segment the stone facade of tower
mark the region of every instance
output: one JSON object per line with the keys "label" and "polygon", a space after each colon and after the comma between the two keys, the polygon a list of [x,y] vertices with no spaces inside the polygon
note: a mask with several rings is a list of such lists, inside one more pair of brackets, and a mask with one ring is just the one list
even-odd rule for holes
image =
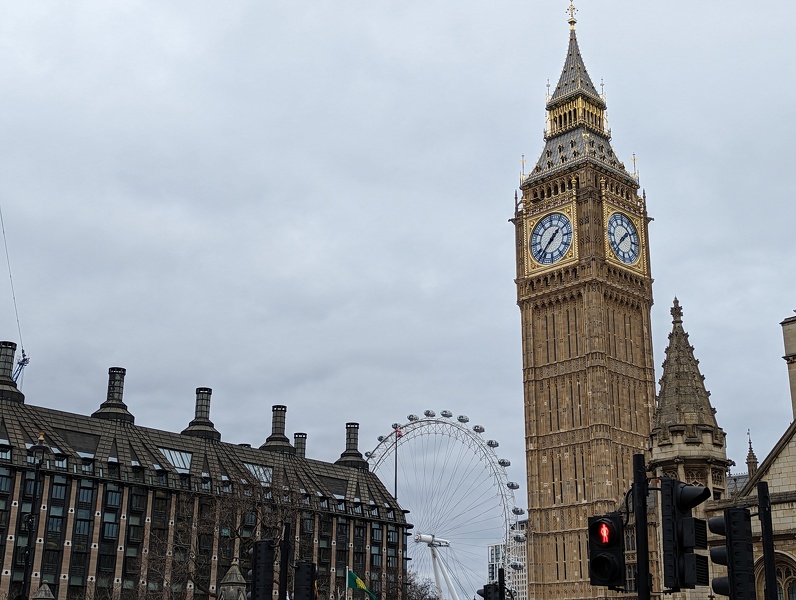
{"label": "stone facade of tower", "polygon": [[568,50],[560,80],[546,107],[548,115],[544,148],[533,170],[523,179],[515,213],[518,306],[521,314],[528,501],[528,597],[540,599],[591,598],[607,591],[588,585],[587,517],[617,509],[632,483],[632,455],[646,451],[652,422],[655,388],[650,325],[652,298],[645,196],[639,196],[637,182],[614,153],[606,123],[604,99],[596,90],[581,58],[572,17]]}
{"label": "stone facade of tower", "polygon": [[[726,473],[730,463],[726,455],[725,433],[718,425],[701,372],[687,333],[683,326],[683,312],[676,297],[671,310],[673,322],[660,381],[653,427],[650,438],[651,458],[647,464],[652,477],[669,477],[691,484],[705,486],[711,490],[713,502],[727,497]],[[690,599],[709,599],[710,587],[699,587],[677,595]],[[706,519],[709,504],[703,504],[693,509],[693,516]],[[662,589],[661,577],[653,575],[653,591]],[[659,527],[656,537],[650,536],[650,540],[656,540],[655,547],[662,547]],[[661,573],[660,567],[656,564],[656,572]]]}

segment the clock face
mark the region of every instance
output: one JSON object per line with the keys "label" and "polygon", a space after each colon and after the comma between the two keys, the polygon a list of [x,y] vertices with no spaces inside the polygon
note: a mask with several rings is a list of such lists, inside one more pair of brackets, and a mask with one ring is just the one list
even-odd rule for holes
{"label": "clock face", "polygon": [[636,228],[630,219],[624,214],[615,211],[610,217],[608,223],[608,237],[611,249],[618,259],[626,264],[633,264],[638,260],[640,251],[639,236]]}
{"label": "clock face", "polygon": [[542,218],[534,227],[530,240],[530,252],[535,261],[544,265],[552,264],[562,259],[571,246],[573,234],[571,222],[563,213],[551,213]]}

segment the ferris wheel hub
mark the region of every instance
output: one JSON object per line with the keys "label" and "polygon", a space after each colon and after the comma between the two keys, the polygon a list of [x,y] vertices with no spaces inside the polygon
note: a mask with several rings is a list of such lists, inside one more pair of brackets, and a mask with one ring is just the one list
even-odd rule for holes
{"label": "ferris wheel hub", "polygon": [[439,538],[431,534],[426,534],[416,533],[414,536],[414,541],[417,543],[422,543],[426,544],[430,547],[450,547],[450,542],[447,540]]}

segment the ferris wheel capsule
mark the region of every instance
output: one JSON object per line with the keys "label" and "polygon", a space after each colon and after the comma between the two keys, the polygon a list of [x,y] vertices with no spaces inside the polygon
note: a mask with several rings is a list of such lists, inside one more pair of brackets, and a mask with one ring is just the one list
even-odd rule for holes
{"label": "ferris wheel capsule", "polygon": [[519,516],[525,514],[525,510],[523,508],[519,507],[515,507],[512,509],[512,513]]}
{"label": "ferris wheel capsule", "polygon": [[397,430],[401,428],[401,426],[398,422],[392,424],[392,428],[393,430]]}
{"label": "ferris wheel capsule", "polygon": [[386,436],[381,435],[379,436],[377,437],[379,438],[377,438],[379,442],[380,442],[384,441],[385,437]]}
{"label": "ferris wheel capsule", "polygon": [[513,536],[514,541],[519,542],[525,542],[527,539],[525,534],[519,533]]}
{"label": "ferris wheel capsule", "polygon": [[499,459],[498,462],[499,465],[503,467],[509,467],[511,464],[510,460],[506,459]]}
{"label": "ferris wheel capsule", "polygon": [[442,412],[441,410],[441,416],[447,418],[453,417],[452,416],[452,412],[447,410],[443,410]]}
{"label": "ferris wheel capsule", "polygon": [[461,423],[465,423],[469,422],[469,417],[468,417],[465,415],[459,415],[457,418],[457,420]]}
{"label": "ferris wheel capsule", "polygon": [[499,442],[496,440],[488,440],[487,442],[487,446],[489,446],[491,448],[495,448],[499,447]]}
{"label": "ferris wheel capsule", "polygon": [[419,417],[417,415],[411,414],[406,418],[411,422],[418,421],[419,419]]}
{"label": "ferris wheel capsule", "polygon": [[477,433],[483,433],[485,430],[483,426],[479,425],[475,425],[472,429]]}
{"label": "ferris wheel capsule", "polygon": [[523,570],[524,566],[525,565],[521,562],[517,561],[514,561],[510,563],[510,568],[516,571],[520,571]]}
{"label": "ferris wheel capsule", "polygon": [[425,412],[424,410],[424,415],[429,418],[432,418],[436,416],[436,413],[432,410],[426,410]]}
{"label": "ferris wheel capsule", "polygon": [[511,481],[506,484],[509,489],[515,490],[519,489],[519,485],[517,482]]}

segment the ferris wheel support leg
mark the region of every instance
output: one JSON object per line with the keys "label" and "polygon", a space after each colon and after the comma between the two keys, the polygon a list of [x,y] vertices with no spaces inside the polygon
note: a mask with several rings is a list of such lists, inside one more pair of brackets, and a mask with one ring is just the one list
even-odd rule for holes
{"label": "ferris wheel support leg", "polygon": [[449,592],[451,597],[450,600],[459,600],[456,589],[451,580],[448,572],[444,565],[445,564],[441,564],[441,570],[445,579]]}
{"label": "ferris wheel support leg", "polygon": [[439,561],[437,551],[435,547],[431,545],[429,545],[432,557],[432,564],[434,572],[435,579],[435,583],[440,600],[447,600],[443,591],[442,583],[441,579]]}
{"label": "ferris wheel support leg", "polygon": [[[459,600],[456,589],[444,564],[439,558],[436,545],[428,544],[432,555],[432,562],[434,571],[437,590],[441,600]],[[443,588],[441,578],[444,579],[448,592],[448,596],[443,592]]]}

